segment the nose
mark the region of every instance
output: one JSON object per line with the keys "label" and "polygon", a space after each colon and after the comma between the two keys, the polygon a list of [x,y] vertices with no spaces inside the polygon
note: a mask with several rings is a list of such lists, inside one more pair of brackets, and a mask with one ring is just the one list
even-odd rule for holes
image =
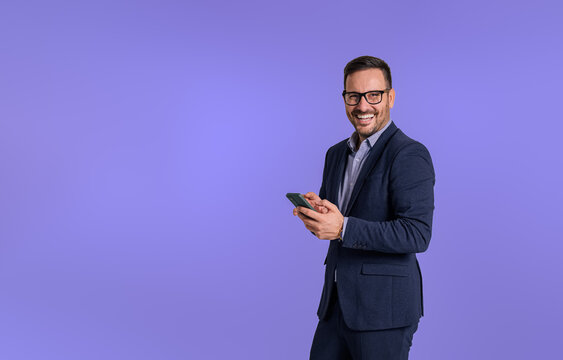
{"label": "nose", "polygon": [[371,106],[367,101],[364,94],[364,96],[361,97],[359,102],[356,106],[356,109],[360,111],[364,112],[368,111],[371,107]]}

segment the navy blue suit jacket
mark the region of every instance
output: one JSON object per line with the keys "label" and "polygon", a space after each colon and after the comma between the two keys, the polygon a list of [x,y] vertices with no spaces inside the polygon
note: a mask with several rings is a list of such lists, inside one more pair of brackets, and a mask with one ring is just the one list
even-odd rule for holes
{"label": "navy blue suit jacket", "polygon": [[[340,209],[344,216],[349,217],[342,242],[331,240],[326,259],[325,281],[318,311],[319,320],[326,316],[333,285],[337,287],[339,300],[345,322],[352,330],[375,330],[406,326],[417,322],[423,314],[422,291],[422,277],[415,253],[424,252],[428,247],[430,239],[434,202],[433,190],[435,178],[431,157],[424,145],[408,137],[393,122],[382,134],[368,154],[351,195],[348,209]],[[339,188],[345,171],[349,150],[345,140],[329,148],[326,155],[320,197],[338,205]],[[337,283],[333,282],[335,269],[337,269]]]}

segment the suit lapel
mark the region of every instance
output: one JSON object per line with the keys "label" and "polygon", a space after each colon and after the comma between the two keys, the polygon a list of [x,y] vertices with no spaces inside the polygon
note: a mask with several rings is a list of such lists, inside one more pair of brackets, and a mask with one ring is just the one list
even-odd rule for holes
{"label": "suit lapel", "polygon": [[327,193],[327,199],[338,207],[341,211],[339,203],[339,191],[345,170],[345,168],[349,151],[346,142],[343,142],[341,147],[336,155],[338,159],[334,165],[334,171],[331,171],[332,177],[329,181],[329,183],[331,186]]}
{"label": "suit lapel", "polygon": [[359,174],[353,189],[347,208],[345,211],[344,216],[347,216],[363,186],[366,179],[368,175],[376,164],[388,142],[398,129],[392,121],[388,128],[384,131],[376,142],[374,146],[370,151],[365,161]]}

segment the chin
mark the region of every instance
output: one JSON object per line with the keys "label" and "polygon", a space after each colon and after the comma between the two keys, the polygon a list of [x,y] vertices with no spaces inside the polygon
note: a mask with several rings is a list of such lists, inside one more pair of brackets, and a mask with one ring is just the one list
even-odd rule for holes
{"label": "chin", "polygon": [[358,133],[367,138],[368,137],[372,135],[376,132],[376,130],[375,126],[372,128],[368,129],[364,128],[356,129]]}

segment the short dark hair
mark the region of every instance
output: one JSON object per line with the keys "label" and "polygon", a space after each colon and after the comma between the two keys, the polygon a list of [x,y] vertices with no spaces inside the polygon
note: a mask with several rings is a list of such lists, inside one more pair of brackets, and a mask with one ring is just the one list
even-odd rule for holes
{"label": "short dark hair", "polygon": [[357,71],[368,69],[375,68],[382,70],[388,88],[392,88],[392,83],[391,72],[390,68],[386,62],[381,59],[375,57],[369,56],[361,56],[352,60],[345,66],[344,71],[344,90],[346,87],[346,80],[349,75]]}

